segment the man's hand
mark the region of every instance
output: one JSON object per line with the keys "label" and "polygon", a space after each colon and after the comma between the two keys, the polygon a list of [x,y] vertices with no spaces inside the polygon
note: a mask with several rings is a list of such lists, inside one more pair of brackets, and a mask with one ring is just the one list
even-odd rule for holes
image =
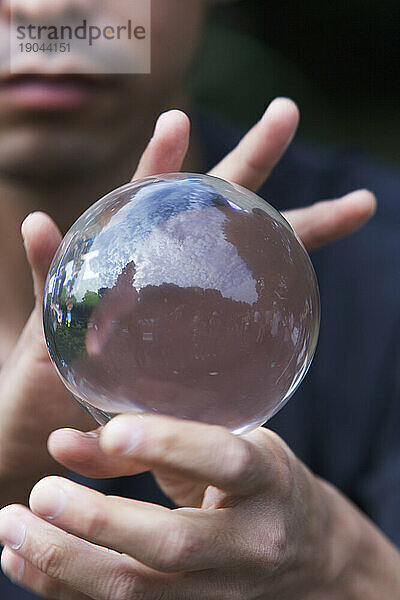
{"label": "man's hand", "polygon": [[[237,147],[209,172],[209,174],[238,184],[256,193],[283,155],[295,135],[299,119],[299,113],[295,104],[287,98],[277,98],[269,106],[261,120],[246,134]],[[357,190],[335,200],[320,201],[305,208],[288,211],[283,214],[309,251],[353,233],[372,217],[376,208],[375,196],[369,190]],[[142,157],[133,180],[160,173],[180,171],[189,145],[190,123],[185,114],[179,111],[174,110],[163,114],[158,120],[154,135]]]}
{"label": "man's hand", "polygon": [[[46,440],[51,431],[61,426],[90,427],[90,419],[71,398],[59,380],[50,362],[42,335],[42,294],[48,267],[61,238],[60,232],[48,216],[35,212],[25,220],[22,228],[28,259],[32,269],[36,302],[34,310],[15,349],[0,371],[0,506],[11,500],[17,499],[23,501],[30,485],[40,477],[50,472],[57,472],[57,467],[47,453]],[[253,127],[236,148],[211,171],[212,175],[228,179],[254,191],[263,183],[288,146],[295,133],[298,122],[298,109],[292,101],[280,98],[272,102],[261,120]],[[334,201],[319,202],[306,208],[288,212],[285,216],[309,250],[355,231],[374,213],[375,199],[370,192],[361,190]],[[171,111],[159,117],[154,135],[143,154],[134,178],[138,178],[164,172],[173,172],[181,169],[189,144],[190,123],[186,115],[179,111]],[[75,454],[81,452],[78,444]]]}
{"label": "man's hand", "polygon": [[48,268],[52,257],[61,240],[61,234],[49,217],[41,213],[34,213],[24,221],[22,229],[28,260],[31,266],[34,284],[35,306],[15,348],[0,370],[0,506],[12,500],[23,501],[27,499],[29,490],[33,483],[46,474],[53,472],[61,472],[60,467],[48,454],[46,445],[49,434],[56,428],[68,424],[73,427],[90,427],[93,421],[71,398],[59,379],[49,359],[42,331],[42,312],[43,290]]}
{"label": "man's hand", "polygon": [[241,437],[229,433],[225,428],[164,417],[124,415],[117,417],[104,427],[93,451],[93,459],[118,465],[118,460],[133,473],[146,469],[154,470],[162,486],[178,501],[187,499],[183,508],[172,510],[142,502],[107,496],[58,477],[44,479],[33,489],[30,500],[31,512],[23,506],[8,507],[0,513],[0,540],[7,545],[2,557],[2,567],[9,576],[32,591],[53,599],[129,600],[134,598],[184,600],[216,598],[308,600],[322,598],[362,600],[396,599],[400,592],[400,559],[398,553],[364,517],[335,490],[312,475],[277,435],[263,428]]}
{"label": "man's hand", "polygon": [[[55,225],[46,215],[35,213],[25,221],[23,229],[28,259],[32,268],[36,300],[35,308],[15,349],[0,373],[0,383],[2,419],[0,426],[0,480],[2,492],[0,503],[23,498],[31,483],[50,471],[55,472],[55,464],[46,452],[45,441],[50,431],[62,425],[84,428],[89,426],[90,420],[70,398],[60,382],[49,360],[42,335],[41,320],[41,307],[44,282],[48,267],[60,239],[60,235]],[[212,175],[225,178],[255,191],[277,163],[294,135],[298,120],[298,109],[289,99],[278,99],[271,104],[263,117],[224,160],[211,171]],[[334,201],[319,202],[307,208],[285,213],[286,217],[309,250],[353,232],[369,219],[375,209],[375,199],[370,192],[361,190]],[[134,178],[143,177],[162,172],[180,171],[189,145],[189,119],[180,111],[172,111],[160,116],[153,136],[142,157]],[[69,467],[92,476],[106,476],[127,475],[132,473],[132,461],[111,457],[105,460],[94,435],[65,430],[52,435],[50,443],[54,458]],[[202,502],[205,483],[172,478],[160,469],[158,473],[159,482],[170,495],[183,504],[194,506]],[[137,464],[137,471],[145,468]]]}

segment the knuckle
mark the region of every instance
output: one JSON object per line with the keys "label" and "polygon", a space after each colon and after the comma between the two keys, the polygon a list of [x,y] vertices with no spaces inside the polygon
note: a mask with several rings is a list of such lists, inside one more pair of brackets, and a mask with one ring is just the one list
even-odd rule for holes
{"label": "knuckle", "polygon": [[153,561],[154,567],[161,571],[169,573],[190,569],[196,557],[201,551],[202,544],[199,535],[194,533],[182,526],[178,526],[171,530],[168,535],[164,536],[157,548]]}
{"label": "knuckle", "polygon": [[272,570],[276,570],[282,565],[286,558],[288,547],[288,534],[286,526],[281,520],[277,520],[271,528],[268,538],[267,556],[268,564]]}
{"label": "knuckle", "polygon": [[49,577],[38,578],[38,579],[34,588],[35,589],[31,588],[35,593],[45,598],[53,599],[61,597],[60,590],[60,584],[56,580]]}
{"label": "knuckle", "polygon": [[276,434],[270,435],[270,452],[273,457],[273,460],[275,467],[273,478],[273,484],[275,489],[281,498],[288,498],[292,495],[295,484],[295,479],[294,456],[291,451]]}
{"label": "knuckle", "polygon": [[110,600],[142,600],[146,597],[144,588],[140,585],[140,581],[138,576],[127,567],[115,570],[111,578],[107,579],[107,583],[105,587],[105,592],[104,597]]}
{"label": "knuckle", "polygon": [[255,459],[251,446],[243,440],[238,440],[234,439],[233,443],[229,444],[227,450],[222,458],[222,464],[225,464],[231,482],[244,482],[249,483],[252,478],[253,470]]}
{"label": "knuckle", "polygon": [[283,450],[281,453],[280,459],[277,471],[277,476],[276,481],[277,487],[280,493],[283,497],[291,496],[293,489],[295,481],[294,469],[293,468],[293,463],[288,453]]}
{"label": "knuckle", "polygon": [[179,439],[171,426],[167,423],[162,423],[162,425],[153,428],[153,431],[146,427],[145,438],[139,448],[141,458],[148,459],[151,463],[164,464],[166,463],[171,464],[180,451],[179,446]]}
{"label": "knuckle", "polygon": [[237,585],[236,584],[233,588],[232,584],[231,586],[225,586],[223,590],[221,590],[221,596],[217,597],[221,600],[244,600],[244,598],[246,598],[248,590],[244,591]]}
{"label": "knuckle", "polygon": [[99,538],[103,533],[106,526],[107,510],[97,502],[92,502],[90,508],[90,510],[86,510],[86,534],[91,540],[95,540]]}
{"label": "knuckle", "polygon": [[329,204],[330,200],[319,200],[315,202],[308,207],[306,207],[306,211],[308,208],[309,212],[314,211],[312,212],[318,211],[322,211],[326,209],[327,204]]}
{"label": "knuckle", "polygon": [[39,570],[56,580],[62,576],[64,561],[68,559],[68,554],[64,546],[54,543],[50,543],[36,558],[35,562]]}
{"label": "knuckle", "polygon": [[154,585],[154,578],[150,579],[140,576],[130,567],[124,566],[114,572],[112,578],[107,580],[104,592],[104,598],[108,600],[163,600],[166,595]]}
{"label": "knuckle", "polygon": [[158,459],[165,461],[166,457],[176,453],[177,440],[175,436],[170,433],[166,432],[157,439],[157,444],[150,444],[152,454]]}

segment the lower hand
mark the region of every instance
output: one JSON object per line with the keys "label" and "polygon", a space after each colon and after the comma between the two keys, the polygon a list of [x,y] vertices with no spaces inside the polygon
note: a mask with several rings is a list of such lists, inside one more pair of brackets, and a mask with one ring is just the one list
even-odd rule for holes
{"label": "lower hand", "polygon": [[[333,514],[336,510],[329,491],[293,454],[277,435],[262,428],[242,437],[235,436],[222,427],[180,421],[168,417],[124,415],[116,418],[103,428],[99,439],[91,441],[92,461],[108,462],[108,468],[119,463],[132,473],[150,469],[154,470],[161,485],[177,501],[187,499],[183,508],[173,510],[137,501],[107,496],[58,477],[51,477],[41,481],[32,491],[30,502],[32,512],[21,506],[8,507],[0,513],[0,540],[9,547],[3,552],[2,565],[7,574],[22,585],[49,598],[90,598],[105,600],[137,598],[175,600],[201,598],[280,598],[299,600],[315,593],[323,595],[338,577],[350,547],[332,564]],[[51,440],[50,447],[56,447],[63,435],[65,442],[77,433],[62,430]]]}

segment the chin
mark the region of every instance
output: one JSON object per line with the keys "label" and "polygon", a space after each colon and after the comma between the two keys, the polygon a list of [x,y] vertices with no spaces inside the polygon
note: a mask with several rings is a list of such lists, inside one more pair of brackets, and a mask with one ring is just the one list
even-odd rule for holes
{"label": "chin", "polygon": [[109,145],[106,140],[101,141],[98,136],[91,138],[76,131],[51,133],[30,129],[14,130],[7,135],[3,132],[0,136],[0,172],[3,176],[21,181],[29,181],[38,183],[79,178],[85,178],[90,174],[103,167],[109,159],[108,153]]}

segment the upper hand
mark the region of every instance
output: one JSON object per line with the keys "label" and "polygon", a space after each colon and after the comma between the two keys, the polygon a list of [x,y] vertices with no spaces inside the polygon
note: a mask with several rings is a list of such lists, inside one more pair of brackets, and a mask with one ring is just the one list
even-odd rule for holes
{"label": "upper hand", "polygon": [[49,359],[42,329],[42,312],[43,290],[48,269],[53,255],[61,240],[61,234],[50,218],[42,213],[33,213],[24,222],[22,228],[27,256],[32,270],[35,298],[35,306],[14,349],[0,371],[0,506],[15,494],[22,500],[26,497],[31,486],[39,478],[50,472],[60,472],[61,468],[47,452],[47,439],[51,431],[58,427],[68,425],[81,428],[90,427],[93,422],[77,404],[71,401],[71,397],[59,379]]}
{"label": "upper hand", "polygon": [[[281,158],[295,135],[299,119],[299,113],[295,103],[286,98],[277,98],[271,103],[260,121],[254,125],[241,141],[209,174],[238,184],[256,193]],[[312,250],[351,234],[362,226],[375,213],[376,201],[373,194],[367,190],[357,190],[337,199],[320,201],[305,208],[283,212],[284,216],[300,238],[308,251]],[[189,146],[190,122],[186,115],[180,111],[174,110],[163,114],[159,119],[152,139],[143,154],[133,180],[161,173],[180,171]]]}
{"label": "upper hand", "polygon": [[[23,480],[28,476],[33,480],[55,468],[46,451],[46,440],[50,432],[60,426],[86,427],[91,422],[78,405],[71,401],[49,360],[42,333],[42,295],[47,271],[62,236],[50,218],[42,213],[35,213],[27,218],[22,227],[28,260],[31,264],[35,294],[35,307],[14,351],[0,373],[0,391],[2,416],[0,428],[0,482],[16,478]],[[289,99],[276,99],[269,107],[262,119],[252,128],[235,149],[222,160],[210,173],[256,191],[282,156],[294,135],[298,124],[298,109]],[[375,211],[375,199],[370,192],[361,189],[338,200],[319,202],[309,207],[284,213],[308,250],[346,235],[359,228]],[[181,111],[170,111],[159,118],[153,137],[142,156],[134,179],[158,173],[180,171],[188,148],[190,124],[188,118]]]}

